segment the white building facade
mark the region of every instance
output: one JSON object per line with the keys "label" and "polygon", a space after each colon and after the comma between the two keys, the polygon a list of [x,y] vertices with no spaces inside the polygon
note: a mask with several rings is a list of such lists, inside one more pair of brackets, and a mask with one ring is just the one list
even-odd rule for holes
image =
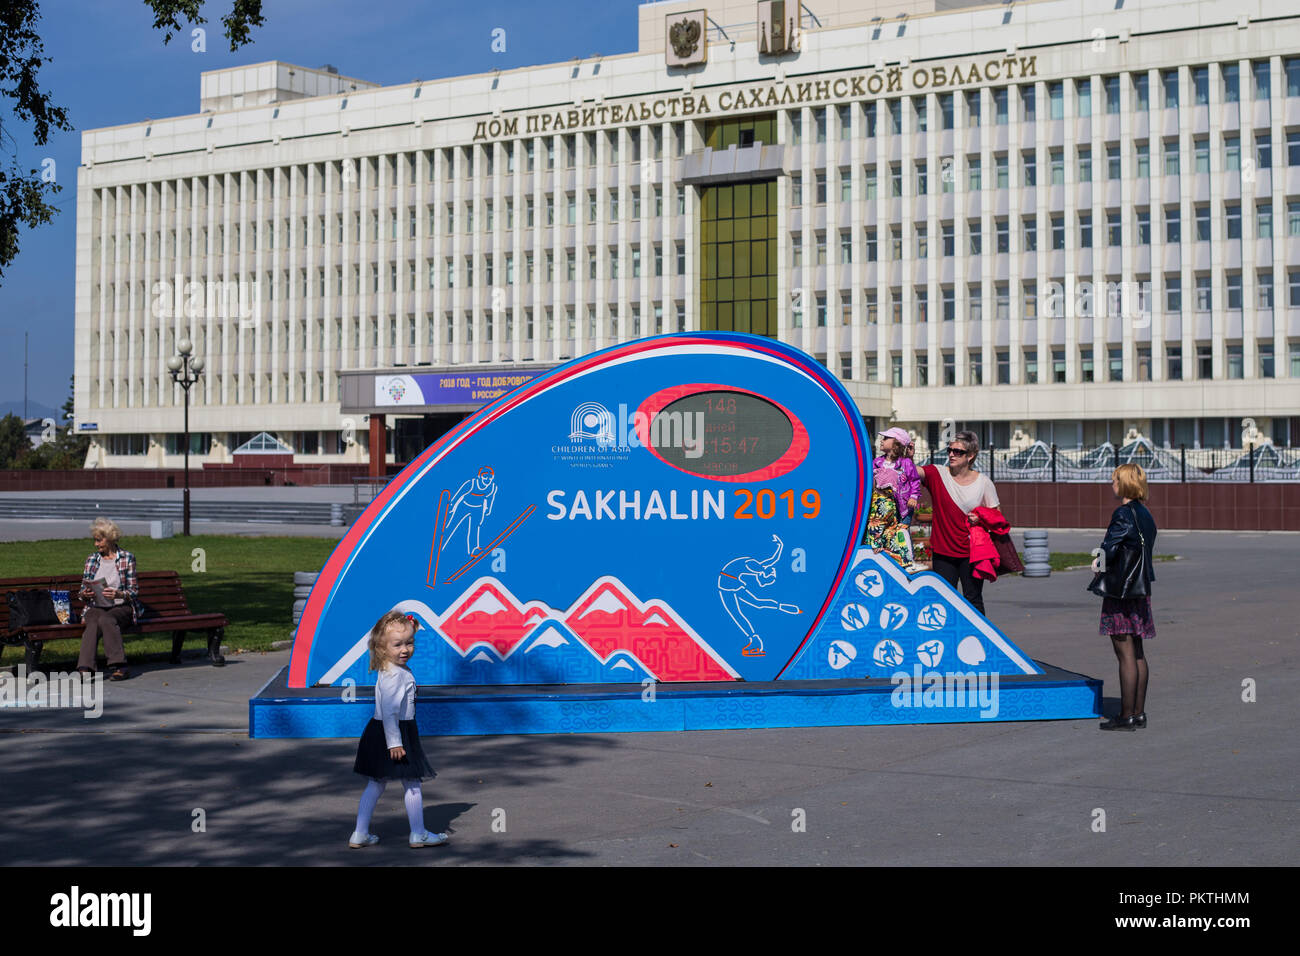
{"label": "white building facade", "polygon": [[[191,451],[214,463],[255,432],[272,431],[306,462],[365,461],[365,428],[356,414],[384,409],[340,402],[348,376],[418,370],[542,368],[628,339],[661,332],[720,328],[767,333],[811,353],[839,375],[871,425],[899,422],[933,443],[946,419],[996,445],[1036,438],[1070,447],[1117,440],[1133,428],[1162,445],[1237,446],[1246,417],[1278,444],[1300,444],[1300,10],[1264,0],[1068,0],[936,10],[934,3],[812,0],[769,36],[770,5],[730,0],[703,8],[681,2],[642,5],[637,53],[391,87],[277,62],[202,74],[201,114],[85,132],[78,195],[75,409],[78,430],[93,437],[88,467],[180,465],[183,395],[165,365],[186,336],[207,365],[190,398]],[[409,432],[413,447],[433,438],[466,409],[401,409],[438,424]]]}

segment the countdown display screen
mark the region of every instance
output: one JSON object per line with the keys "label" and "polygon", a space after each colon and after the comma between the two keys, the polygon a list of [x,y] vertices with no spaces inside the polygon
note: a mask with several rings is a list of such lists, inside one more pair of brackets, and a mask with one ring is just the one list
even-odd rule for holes
{"label": "countdown display screen", "polygon": [[[731,390],[715,390],[694,393],[671,402],[652,420],[650,430],[651,446],[663,460],[689,473],[706,477],[747,474],[765,469],[781,459],[790,450],[795,431],[790,418],[774,403],[758,396]],[[683,441],[680,436],[689,435],[692,441]],[[657,422],[668,423],[656,429]]]}

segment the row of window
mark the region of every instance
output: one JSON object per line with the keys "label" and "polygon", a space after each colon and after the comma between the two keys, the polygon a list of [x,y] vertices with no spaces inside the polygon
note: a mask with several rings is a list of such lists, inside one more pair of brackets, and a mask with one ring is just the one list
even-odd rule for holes
{"label": "row of window", "polygon": [[[1034,84],[990,89],[994,125],[1008,125],[1015,97],[1021,122],[1034,122],[1037,118]],[[1090,76],[1068,81],[1047,82],[1048,120],[1064,120],[1066,82],[1073,86],[1076,116],[1086,118],[1093,114],[1092,82]],[[974,128],[981,126],[981,90],[975,89],[969,91],[937,94],[938,129],[949,130],[956,128],[955,105],[959,96],[964,105],[967,126]],[[1241,97],[1240,69],[1237,63],[1219,64],[1220,98],[1223,103],[1238,103]],[[1148,73],[1124,74],[1130,85],[1131,111],[1146,112],[1152,108]],[[1272,96],[1271,68],[1268,60],[1252,61],[1250,73],[1254,101],[1268,101]],[[1159,71],[1160,105],[1166,109],[1179,109],[1181,96],[1178,69]],[[1190,68],[1191,101],[1195,107],[1210,104],[1210,71],[1206,64]],[[1121,75],[1102,76],[1100,86],[1103,113],[1113,115],[1121,113]],[[903,133],[904,99],[882,100],[883,124],[894,135]],[[926,96],[910,97],[911,130],[929,132],[930,120]],[[1282,61],[1286,97],[1300,97],[1300,56]],[[812,111],[814,140],[819,143],[827,141],[827,109],[818,107]],[[865,136],[877,136],[877,102],[864,103]],[[851,127],[851,106],[847,104],[836,107],[842,137],[847,138]],[[793,143],[800,144],[803,136],[801,113],[793,112]]]}
{"label": "row of window", "polygon": [[[1254,136],[1255,157],[1243,163],[1240,136],[1223,136],[1224,172],[1238,174],[1242,180],[1252,181],[1258,173],[1272,168],[1274,156],[1271,133],[1256,132]],[[964,168],[957,169],[958,157],[943,157],[940,162],[939,193],[954,193],[964,178],[971,192],[985,188],[981,157],[974,154],[964,157]],[[918,197],[930,194],[928,161],[912,162],[911,190],[905,190],[903,163],[888,163],[889,198],[901,198],[907,191]],[[828,173],[815,173],[814,189],[805,196],[801,175],[791,176],[791,205],[826,204],[828,196]],[[993,175],[988,180],[989,186],[1000,190],[1011,188],[1012,172],[1009,153],[993,155]],[[1150,144],[1138,141],[1134,146],[1129,173],[1137,179],[1148,179],[1151,174]],[[1036,150],[1019,152],[1019,183],[1027,188],[1038,185]],[[1048,149],[1048,185],[1066,185],[1066,170],[1064,149]],[[1092,149],[1089,145],[1076,148],[1076,183],[1094,182]],[[1178,139],[1163,140],[1163,167],[1165,176],[1180,176],[1181,166]],[[1105,147],[1105,181],[1117,181],[1122,178],[1123,168],[1120,145]],[[1211,173],[1209,138],[1199,137],[1193,140],[1194,173]],[[1286,132],[1286,157],[1288,166],[1300,166],[1300,129]],[[878,198],[877,164],[864,166],[863,187],[864,199],[871,200]],[[853,202],[851,170],[842,166],[839,170],[839,201]]]}
{"label": "row of window", "polygon": [[[1014,384],[1067,384],[1068,369],[1065,349],[1051,349],[1046,367],[1041,370],[1037,349],[1023,350],[1020,380]],[[1085,346],[1078,349],[1079,382],[1124,382],[1123,348],[1108,348],[1101,362],[1094,359],[1094,348]],[[1194,361],[1185,363],[1182,346],[1167,346],[1165,350],[1165,380],[1191,380],[1193,371],[1197,379],[1213,379],[1213,351],[1211,345],[1196,346]],[[941,353],[936,377],[931,381],[929,356],[921,351],[915,354],[913,386],[924,387],[931,385],[953,386],[957,384],[957,354],[951,351]],[[998,349],[993,352],[994,366],[988,384],[1010,385],[1013,375],[1010,350]],[[1225,379],[1245,379],[1244,351],[1242,345],[1228,344],[1224,352]],[[1273,344],[1260,344],[1256,351],[1256,378],[1276,378],[1276,367]],[[967,353],[966,385],[986,385],[983,352],[972,350]],[[1137,348],[1131,381],[1152,381],[1152,356],[1150,348]],[[903,385],[903,355],[895,354],[889,357],[889,381],[895,388]],[[868,353],[863,357],[867,381],[882,381],[877,354]],[[1291,378],[1300,378],[1300,343],[1290,343],[1288,354]]]}

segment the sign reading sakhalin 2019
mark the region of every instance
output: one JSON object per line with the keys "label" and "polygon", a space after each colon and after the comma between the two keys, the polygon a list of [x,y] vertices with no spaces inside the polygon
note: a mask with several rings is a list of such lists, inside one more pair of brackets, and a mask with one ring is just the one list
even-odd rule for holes
{"label": "sign reading sakhalin 2019", "polygon": [[858,550],[870,488],[870,449],[857,409],[839,382],[808,355],[765,338],[721,333],[685,333],[627,343],[564,365],[510,393],[457,427],[408,466],[358,519],[324,567],[302,616],[287,677],[290,688],[374,682],[365,651],[368,628],[394,607],[418,618],[422,626],[410,667],[420,685],[470,685],[749,681],[881,677],[920,666],[974,667],[1013,675],[1042,672],[933,573],[909,577],[884,557]]}

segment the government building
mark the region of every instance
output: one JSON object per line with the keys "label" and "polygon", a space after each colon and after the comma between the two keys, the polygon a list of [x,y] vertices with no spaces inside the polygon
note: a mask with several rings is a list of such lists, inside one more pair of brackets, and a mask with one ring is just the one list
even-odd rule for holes
{"label": "government building", "polygon": [[1161,447],[1240,448],[1245,418],[1276,445],[1300,445],[1300,8],[1274,0],[1060,0],[974,5],[957,0],[701,0],[640,5],[637,51],[390,87],[322,69],[272,62],[203,73],[198,113],[84,132],[77,202],[75,425],[93,439],[86,467],[179,467],[184,395],[167,368],[184,338],[206,365],[190,396],[191,460],[217,464],[264,430],[303,463],[362,463],[383,444],[388,464],[408,461],[465,415],[560,362],[630,339],[672,331],[733,330],[774,337],[808,352],[841,378],[871,430],[899,423],[933,446],[946,420],[1001,448],[1037,440],[1077,449],[1140,434]]}

